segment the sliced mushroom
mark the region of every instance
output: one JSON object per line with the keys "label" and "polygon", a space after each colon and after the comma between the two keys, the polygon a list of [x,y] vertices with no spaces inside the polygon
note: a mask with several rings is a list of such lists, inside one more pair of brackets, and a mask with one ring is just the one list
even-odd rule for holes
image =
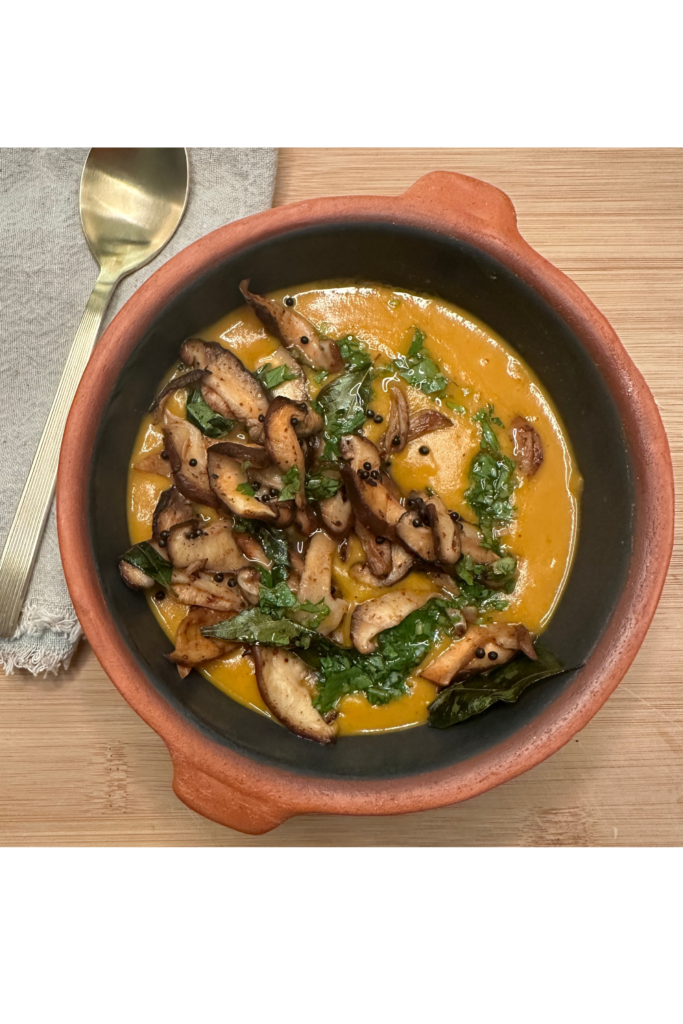
{"label": "sliced mushroom", "polygon": [[481,533],[477,527],[461,518],[460,522],[461,530],[460,539],[462,555],[469,556],[478,564],[487,564],[498,560],[499,556],[489,549],[482,547],[481,542],[483,538]]}
{"label": "sliced mushroom", "polygon": [[513,444],[513,454],[516,460],[520,472],[525,476],[529,477],[534,475],[542,464],[544,456],[542,440],[534,427],[526,420],[518,416],[513,419],[510,429],[510,434]]}
{"label": "sliced mushroom", "polygon": [[405,511],[381,481],[380,462],[380,454],[377,448],[365,438],[354,435],[346,435],[341,438],[340,449],[342,457],[346,462],[341,467],[342,478],[346,486],[347,495],[353,507],[357,520],[377,536],[384,536],[391,540],[397,540],[396,525]]}
{"label": "sliced mushroom", "polygon": [[262,565],[267,569],[272,568],[272,560],[267,557],[263,548],[259,541],[253,535],[246,533],[236,533],[235,538],[238,546],[250,561],[254,561]]}
{"label": "sliced mushroom", "polygon": [[206,369],[194,369],[184,373],[168,382],[159,392],[154,399],[148,411],[152,413],[166,396],[176,391],[190,386],[204,379],[208,372]]}
{"label": "sliced mushroom", "polygon": [[421,671],[422,676],[439,686],[446,686],[457,679],[491,670],[500,666],[513,658],[517,652],[522,651],[534,661],[537,657],[529,631],[522,624],[495,623],[491,625],[470,627],[462,639],[455,642],[442,654]]}
{"label": "sliced mushroom", "polygon": [[[343,599],[332,596],[332,561],[337,549],[337,543],[322,530],[313,535],[308,548],[298,590],[298,600],[302,603],[308,601],[314,604],[324,600],[330,611],[317,628],[321,634],[328,635],[339,626],[348,608],[348,602]],[[298,613],[297,617],[305,624],[307,617],[306,613]]]}
{"label": "sliced mushroom", "polygon": [[158,541],[162,533],[166,534],[176,524],[186,522],[194,517],[195,513],[192,504],[173,486],[162,492],[158,500],[153,517],[153,538]]}
{"label": "sliced mushroom", "polygon": [[426,409],[411,415],[407,441],[410,442],[428,433],[451,427],[454,425],[452,420],[447,416],[432,409]]}
{"label": "sliced mushroom", "polygon": [[201,607],[193,607],[178,626],[175,639],[175,649],[167,658],[180,666],[190,668],[207,661],[224,656],[237,649],[240,645],[227,641],[203,636],[200,629],[224,620],[233,614]]}
{"label": "sliced mushroom", "polygon": [[194,562],[201,561],[205,571],[219,574],[232,573],[247,565],[247,560],[235,541],[231,526],[225,519],[219,519],[204,525],[195,519],[171,527],[167,542],[168,557],[176,568],[186,568]]}
{"label": "sliced mushroom", "polygon": [[295,429],[298,412],[301,417],[301,412],[294,403],[285,398],[276,398],[270,404],[265,422],[265,444],[271,458],[283,475],[293,467],[297,468],[299,475],[299,487],[295,499],[297,508],[302,509],[306,506],[305,488],[305,459]]}
{"label": "sliced mushroom", "polygon": [[351,640],[358,651],[363,654],[369,654],[376,650],[377,642],[374,638],[383,631],[399,624],[412,612],[421,607],[432,598],[437,596],[436,592],[419,593],[403,590],[392,592],[357,605],[351,617]]}
{"label": "sliced mushroom", "polygon": [[146,574],[143,570],[122,559],[119,562],[119,571],[122,578],[128,587],[133,590],[139,590],[148,588],[154,585],[154,579]]}
{"label": "sliced mushroom", "polygon": [[353,507],[347,498],[345,488],[341,487],[332,497],[321,500],[318,504],[319,515],[324,529],[337,540],[342,539],[348,535],[353,525],[354,519]]}
{"label": "sliced mushroom", "polygon": [[308,438],[320,432],[324,426],[324,419],[312,406],[309,400],[294,403],[298,411],[294,413],[294,419],[298,421],[294,424],[296,433],[299,438]]}
{"label": "sliced mushroom", "polygon": [[430,527],[420,516],[416,511],[409,510],[404,512],[396,527],[396,532],[399,539],[412,553],[425,562],[433,562],[436,558],[436,550],[434,536]]}
{"label": "sliced mushroom", "polygon": [[461,546],[460,537],[462,528],[459,520],[453,519],[443,501],[436,495],[425,498],[425,513],[433,535],[437,558],[447,564],[455,564],[461,556]]}
{"label": "sliced mushroom", "polygon": [[[249,462],[251,466],[260,469],[264,469],[271,465],[271,459],[265,447],[261,445],[232,441],[220,441],[222,453],[228,455],[241,463]],[[212,441],[211,447],[214,446]]]}
{"label": "sliced mushroom", "polygon": [[227,420],[238,420],[239,418],[221,395],[207,384],[203,384],[201,388],[201,393],[204,400],[209,407],[216,413],[222,416]]}
{"label": "sliced mushroom", "polygon": [[272,504],[264,504],[252,496],[242,493],[238,488],[249,483],[246,471],[241,469],[241,463],[223,451],[223,443],[219,443],[208,448],[208,478],[212,489],[220,502],[230,511],[242,517],[273,521],[277,520],[279,514]]}
{"label": "sliced mushroom", "polygon": [[258,569],[246,567],[239,570],[237,574],[237,583],[243,595],[250,605],[254,605],[258,604],[261,581],[261,575]]}
{"label": "sliced mushroom", "polygon": [[375,587],[389,587],[399,582],[407,576],[416,564],[417,560],[413,554],[409,552],[400,544],[391,544],[392,567],[387,577],[379,577],[374,575],[366,563],[357,563],[350,568],[349,573],[356,580],[368,586]]}
{"label": "sliced mushroom", "polygon": [[253,646],[252,651],[258,687],[264,701],[277,720],[297,735],[321,743],[334,742],[337,732],[337,723],[327,723],[312,704],[311,691],[314,685],[314,676],[310,669],[292,651],[258,646]]}
{"label": "sliced mushroom", "polygon": [[391,544],[385,537],[376,537],[359,522],[355,526],[355,532],[364,550],[368,567],[376,577],[386,577],[390,572],[392,567]]}
{"label": "sliced mushroom", "polygon": [[320,338],[314,326],[292,308],[249,291],[250,280],[245,280],[240,283],[240,290],[246,302],[254,311],[269,333],[279,340],[303,362],[314,368],[335,372],[343,369],[343,362],[336,342]]}
{"label": "sliced mushroom", "polygon": [[270,399],[266,391],[259,382],[233,353],[214,342],[206,343],[197,339],[190,339],[181,346],[181,357],[186,364],[210,371],[212,376],[203,384],[202,392],[215,391],[229,408],[232,416],[246,425],[252,442],[260,443],[263,438],[263,419],[258,418],[266,415]]}
{"label": "sliced mushroom", "polygon": [[318,528],[318,523],[314,513],[311,507],[307,506],[296,510],[296,524],[303,535],[307,537],[312,535]]}
{"label": "sliced mushroom", "polygon": [[402,451],[409,438],[410,414],[408,403],[403,391],[400,387],[393,385],[390,389],[391,402],[386,432],[380,440],[380,450],[388,456]]}
{"label": "sliced mushroom", "polygon": [[163,417],[165,444],[165,448],[168,454],[175,485],[180,492],[188,498],[201,504],[218,508],[218,502],[210,487],[207,472],[207,451],[201,431],[186,419],[178,417],[165,408]]}
{"label": "sliced mushroom", "polygon": [[152,473],[160,476],[169,477],[171,473],[170,461],[163,447],[154,451],[144,453],[137,459],[132,468],[138,471],[143,472]]}
{"label": "sliced mushroom", "polygon": [[240,611],[244,606],[244,601],[238,586],[230,587],[227,579],[220,583],[215,580],[214,574],[203,572],[190,574],[182,569],[174,569],[171,581],[171,588],[178,601],[183,604],[211,608],[222,611]]}

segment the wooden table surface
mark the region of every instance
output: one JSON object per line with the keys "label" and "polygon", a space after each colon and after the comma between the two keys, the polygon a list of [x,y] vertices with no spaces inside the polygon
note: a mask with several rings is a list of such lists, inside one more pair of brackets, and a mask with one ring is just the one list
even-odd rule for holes
{"label": "wooden table surface", "polygon": [[[82,644],[68,672],[40,680],[23,671],[0,679],[0,845],[678,845],[683,843],[683,708],[682,551],[680,517],[675,552],[660,607],[638,658],[619,688],[585,729],[557,754],[516,780],[461,805],[395,818],[304,817],[291,820],[265,837],[246,837],[204,819],[185,807],[171,791],[171,761],[161,740],[130,709],[107,678],[87,644]],[[532,245],[576,281],[607,316],[652,388],[668,430],[680,496],[683,464],[683,321],[683,150],[581,150],[300,149],[281,151],[275,198],[277,204],[315,196],[356,193],[391,194],[401,191],[431,169],[455,170],[485,179],[506,191],[516,206],[521,232]]]}

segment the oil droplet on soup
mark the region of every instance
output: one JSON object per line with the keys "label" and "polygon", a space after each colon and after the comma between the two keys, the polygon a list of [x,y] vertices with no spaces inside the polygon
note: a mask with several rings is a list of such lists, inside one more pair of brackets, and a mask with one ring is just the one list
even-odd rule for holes
{"label": "oil droplet on soup", "polygon": [[[270,294],[274,299],[295,296],[297,310],[336,339],[352,333],[383,363],[407,352],[415,325],[424,333],[429,352],[455,386],[449,389],[461,411],[454,411],[411,386],[404,389],[412,412],[435,407],[452,418],[454,426],[409,443],[401,453],[391,456],[391,474],[403,492],[431,487],[451,509],[472,520],[472,513],[464,500],[471,460],[479,449],[480,431],[470,417],[489,402],[506,428],[496,431],[504,454],[513,455],[508,426],[516,415],[531,422],[543,441],[544,459],[539,471],[530,478],[519,477],[513,500],[518,512],[502,540],[518,558],[518,579],[506,610],[490,613],[496,621],[523,622],[532,633],[543,633],[559,601],[571,567],[578,531],[578,507],[582,481],[554,404],[533,372],[500,336],[469,313],[438,298],[369,285],[323,282]],[[342,698],[339,717],[339,735],[395,730],[426,722],[428,706],[438,690],[415,673],[408,679],[408,694],[383,706],[372,707],[361,693]],[[132,468],[142,455],[163,449],[163,436],[148,414],[141,423],[132,456],[128,488],[128,523],[133,544],[151,537],[152,517],[159,496],[170,484],[170,478]],[[278,347],[248,307],[243,306],[198,333],[206,341],[218,341],[234,352],[251,372],[263,365]],[[228,696],[269,716],[258,690],[251,659],[238,653],[203,664],[201,673]],[[351,605],[343,628],[348,643],[348,620],[355,604],[387,592],[357,583],[348,572],[353,563],[364,560],[361,546],[354,539],[346,562],[335,558],[334,583]],[[388,389],[395,377],[374,380],[372,408],[383,422],[367,421],[364,434],[376,444],[386,427],[390,403]],[[151,591],[146,597],[155,616],[170,640],[188,609],[169,598],[158,602]],[[425,574],[412,573],[395,588],[418,590],[434,589]],[[172,398],[172,410],[182,416],[186,399],[181,391]],[[202,508],[206,520],[216,516],[213,509]],[[311,377],[308,385],[312,398],[318,390]],[[434,657],[451,642],[447,640],[429,656]],[[419,453],[426,442],[429,453]]]}

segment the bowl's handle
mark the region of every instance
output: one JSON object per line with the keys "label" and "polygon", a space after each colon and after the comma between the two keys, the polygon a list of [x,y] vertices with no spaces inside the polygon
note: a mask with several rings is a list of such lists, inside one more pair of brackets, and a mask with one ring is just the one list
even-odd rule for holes
{"label": "bowl's handle", "polygon": [[437,171],[421,176],[400,198],[401,202],[430,215],[442,225],[451,225],[455,229],[465,223],[479,232],[493,236],[511,245],[518,246],[520,242],[526,246],[518,230],[515,209],[509,197],[501,190],[487,182],[454,172]]}
{"label": "bowl's handle", "polygon": [[218,779],[206,773],[197,765],[176,751],[170,750],[174,768],[173,789],[177,796],[188,806],[202,815],[228,827],[244,833],[258,835],[268,832],[283,823],[290,815],[281,805],[254,795],[252,789],[241,790],[237,784]]}

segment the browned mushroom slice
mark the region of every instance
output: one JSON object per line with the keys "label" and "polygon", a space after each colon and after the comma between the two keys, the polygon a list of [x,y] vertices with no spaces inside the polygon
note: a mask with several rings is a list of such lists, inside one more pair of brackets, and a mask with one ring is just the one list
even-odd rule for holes
{"label": "browned mushroom slice", "polygon": [[275,352],[263,358],[261,365],[269,364],[273,368],[284,366],[296,376],[292,379],[286,380],[269,390],[272,396],[276,397],[283,396],[295,402],[307,402],[309,398],[307,380],[300,364],[286,348],[279,346]]}
{"label": "browned mushroom slice", "polygon": [[234,614],[201,607],[193,607],[178,626],[175,639],[175,650],[167,656],[172,662],[189,669],[204,662],[227,655],[238,648],[238,644],[202,635],[201,628],[224,620]]}
{"label": "browned mushroom slice", "polygon": [[391,402],[386,432],[380,440],[380,449],[387,455],[395,454],[403,450],[409,438],[410,413],[408,403],[402,389],[393,385],[390,389]]}
{"label": "browned mushroom slice", "polygon": [[[328,635],[339,626],[348,608],[348,602],[343,599],[332,596],[332,561],[337,549],[337,543],[321,530],[312,537],[307,551],[298,591],[298,599],[301,603],[306,602],[317,604],[324,600],[330,611],[317,628],[324,635]],[[307,619],[307,613],[301,612],[296,615],[304,625]]]}
{"label": "browned mushroom slice", "polygon": [[152,473],[160,476],[169,477],[171,473],[170,461],[163,447],[153,451],[143,453],[133,464],[133,469],[141,472]]}
{"label": "browned mushroom slice", "polygon": [[246,470],[242,470],[240,462],[223,452],[223,444],[219,443],[210,447],[207,451],[208,461],[208,477],[212,489],[221,503],[230,511],[242,517],[273,521],[277,519],[278,514],[271,504],[264,504],[249,494],[244,492],[250,485]]}
{"label": "browned mushroom slice", "polygon": [[391,543],[383,537],[376,537],[359,522],[355,526],[355,532],[363,548],[368,566],[373,574],[378,577],[385,577],[390,573],[392,566]]}
{"label": "browned mushroom slice", "polygon": [[299,438],[306,438],[311,437],[321,431],[324,426],[324,422],[323,418],[312,406],[310,402],[304,401],[294,403],[298,411],[293,413],[293,423],[296,433]]}
{"label": "browned mushroom slice", "polygon": [[482,534],[476,526],[462,519],[460,520],[461,530],[460,539],[462,555],[471,557],[476,563],[483,564],[487,564],[498,560],[499,556],[487,548],[482,547]]}
{"label": "browned mushroom slice", "polygon": [[314,368],[335,372],[343,369],[343,362],[336,342],[320,338],[314,326],[292,308],[249,291],[249,280],[243,280],[240,285],[240,290],[246,302],[254,311],[269,333],[279,340],[303,362]]}
{"label": "browned mushroom slice", "polygon": [[322,743],[334,742],[337,732],[336,722],[327,723],[313,706],[311,692],[314,685],[314,674],[292,651],[255,646],[252,650],[258,688],[267,707],[282,724],[299,736]]}
{"label": "browned mushroom slice", "polygon": [[406,550],[401,544],[391,544],[392,567],[387,577],[379,577],[374,575],[366,563],[357,563],[350,568],[349,573],[356,580],[368,586],[377,587],[389,587],[399,582],[409,574],[417,561],[414,555]]}
{"label": "browned mushroom slice", "polygon": [[186,522],[194,517],[195,513],[192,505],[175,487],[171,487],[161,493],[158,500],[153,517],[153,538],[157,541],[162,533],[166,534],[176,524]]}
{"label": "browned mushroom slice", "polygon": [[342,457],[347,462],[341,466],[342,478],[346,486],[347,495],[353,507],[357,520],[377,536],[384,536],[391,540],[397,540],[396,525],[405,511],[381,481],[380,464],[380,454],[377,448],[365,438],[354,435],[346,435],[341,438],[340,449]]}
{"label": "browned mushroom slice", "polygon": [[325,498],[318,503],[319,515],[324,529],[337,540],[342,539],[347,536],[353,526],[354,518],[353,508],[346,496],[345,488],[342,487],[336,494],[329,498]]}
{"label": "browned mushroom slice", "polygon": [[235,538],[238,545],[241,550],[250,561],[254,561],[262,565],[269,570],[272,566],[272,560],[267,557],[263,548],[259,541],[253,535],[246,533],[236,533]]}
{"label": "browned mushroom slice", "polygon": [[265,422],[265,444],[271,458],[283,475],[295,467],[299,476],[298,490],[295,499],[297,508],[302,509],[306,506],[305,488],[305,463],[302,449],[296,434],[294,421],[302,415],[296,404],[284,398],[276,398],[270,404]]}
{"label": "browned mushroom slice", "polygon": [[235,541],[230,524],[225,520],[220,519],[203,525],[196,519],[172,527],[167,540],[168,557],[176,568],[185,568],[198,561],[203,563],[204,571],[220,574],[234,572],[247,565],[247,560]]}
{"label": "browned mushroom slice", "polygon": [[454,426],[452,419],[443,414],[433,409],[427,409],[411,415],[407,441],[412,441],[428,433]]}
{"label": "browned mushroom slice", "polygon": [[207,472],[207,451],[201,431],[186,419],[178,417],[165,408],[163,419],[165,443],[176,487],[186,497],[201,504],[217,507],[218,503],[210,487]]}
{"label": "browned mushroom slice", "polygon": [[206,392],[210,390],[216,392],[229,407],[232,416],[247,426],[251,440],[259,444],[263,437],[263,420],[258,417],[265,417],[270,400],[266,391],[259,382],[233,353],[214,342],[206,343],[197,339],[190,339],[181,346],[181,357],[186,364],[196,367],[209,370],[212,376],[203,385],[202,392],[208,405],[212,404],[206,397]]}
{"label": "browned mushroom slice", "polygon": [[308,505],[303,508],[297,509],[295,518],[297,526],[303,535],[307,537],[311,536],[319,527],[317,519],[312,508]]}
{"label": "browned mushroom slice", "polygon": [[370,654],[377,648],[377,642],[374,638],[383,631],[400,624],[407,615],[421,607],[432,598],[438,596],[436,592],[419,593],[403,590],[392,592],[357,605],[351,617],[351,640],[358,651],[363,654]]}
{"label": "browned mushroom slice", "polygon": [[152,413],[166,396],[176,391],[190,386],[204,379],[208,372],[206,369],[194,369],[184,373],[168,382],[159,392],[154,399],[148,411]]}
{"label": "browned mushroom slice", "polygon": [[409,510],[404,512],[396,527],[396,533],[401,542],[414,554],[423,561],[430,562],[434,561],[436,557],[436,551],[433,533],[431,529],[415,511]]}
{"label": "browned mushroom slice", "polygon": [[[241,463],[249,462],[251,466],[259,469],[271,466],[271,459],[267,451],[264,446],[227,440],[229,441],[220,441],[220,448],[221,452],[235,459]],[[213,443],[209,446],[214,447]]]}
{"label": "browned mushroom slice", "polygon": [[[206,384],[203,384],[201,388],[202,397],[208,406],[215,412],[228,420],[238,420],[237,416],[222,396]],[[262,442],[262,430],[261,437],[257,439]]]}
{"label": "browned mushroom slice", "polygon": [[119,571],[122,578],[128,587],[133,590],[138,590],[145,589],[152,586],[155,582],[153,578],[149,577],[143,570],[122,559],[119,562]]}
{"label": "browned mushroom slice", "polygon": [[529,657],[535,660],[537,656],[534,650],[531,636],[525,626],[518,624],[499,623],[488,626],[477,626],[470,628],[462,639],[456,642],[419,673],[425,678],[439,686],[446,686],[456,679],[484,672],[500,666],[513,658],[517,652],[522,651]]}
{"label": "browned mushroom slice", "polygon": [[249,604],[254,605],[258,604],[259,600],[259,593],[261,582],[261,575],[258,569],[247,567],[239,570],[237,574],[237,583],[243,595]]}
{"label": "browned mushroom slice", "polygon": [[454,520],[443,502],[437,495],[426,498],[425,507],[425,513],[434,538],[437,559],[447,564],[455,564],[461,556],[461,545],[460,540],[461,528],[459,520]]}
{"label": "browned mushroom slice", "polygon": [[542,464],[544,456],[542,440],[534,427],[526,420],[518,416],[511,422],[510,433],[513,444],[513,454],[522,475],[529,477],[534,475]]}
{"label": "browned mushroom slice", "polygon": [[244,601],[239,588],[235,585],[231,587],[227,576],[222,582],[217,582],[214,574],[201,571],[190,574],[186,570],[174,568],[171,581],[171,588],[178,601],[183,604],[212,608],[223,611],[240,611],[244,606]]}

